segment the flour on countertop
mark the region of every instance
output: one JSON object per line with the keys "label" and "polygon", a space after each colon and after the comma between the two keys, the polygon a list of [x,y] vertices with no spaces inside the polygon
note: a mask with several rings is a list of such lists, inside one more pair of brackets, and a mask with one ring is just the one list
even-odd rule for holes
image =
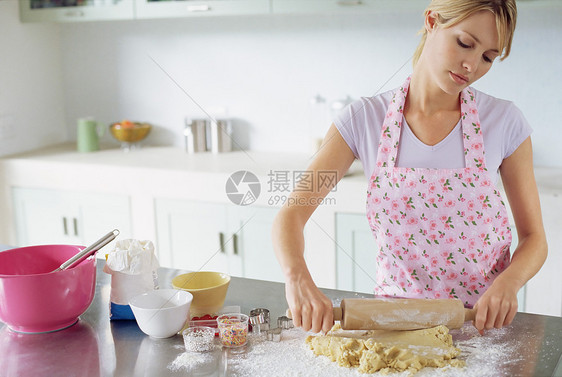
{"label": "flour on countertop", "polygon": [[[305,343],[305,339],[308,334],[300,329],[283,330],[281,342],[259,341],[251,342],[245,352],[228,357],[227,366],[221,365],[221,369],[227,367],[228,376],[243,377],[297,376],[310,377],[318,376],[353,377],[378,376],[383,373],[361,374],[354,368],[346,368],[337,366],[326,357],[315,356]],[[487,331],[483,337],[468,323],[462,328],[454,331],[455,346],[461,350],[459,358],[466,361],[466,368],[449,367],[441,368],[425,368],[414,375],[417,377],[483,377],[509,375],[502,367],[521,360],[522,344],[506,339],[507,329],[494,329]],[[167,368],[174,370],[192,371],[210,368],[212,364],[218,365],[217,357],[220,358],[220,352],[198,354],[182,353]],[[384,376],[393,377],[410,377],[411,373],[407,371],[400,373],[391,373]]]}
{"label": "flour on countertop", "polygon": [[212,371],[216,369],[218,353],[216,352],[184,352],[179,355],[167,368],[173,371],[192,372],[202,370],[202,369]]}

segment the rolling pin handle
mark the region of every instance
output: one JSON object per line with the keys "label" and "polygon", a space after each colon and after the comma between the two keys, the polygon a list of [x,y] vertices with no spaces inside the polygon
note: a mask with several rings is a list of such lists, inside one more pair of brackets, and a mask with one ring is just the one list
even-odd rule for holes
{"label": "rolling pin handle", "polygon": [[469,309],[465,308],[464,311],[464,321],[474,321],[475,319],[476,313],[476,309]]}
{"label": "rolling pin handle", "polygon": [[292,316],[291,310],[289,309],[287,309],[286,312],[285,316],[290,319],[293,319]]}
{"label": "rolling pin handle", "polygon": [[334,307],[333,310],[333,316],[334,321],[341,321],[343,317],[343,312],[341,307]]}

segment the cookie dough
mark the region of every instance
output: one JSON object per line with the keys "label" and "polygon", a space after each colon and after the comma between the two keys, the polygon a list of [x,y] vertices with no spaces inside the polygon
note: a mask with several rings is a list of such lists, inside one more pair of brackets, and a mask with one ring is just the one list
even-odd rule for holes
{"label": "cookie dough", "polygon": [[333,361],[344,367],[356,367],[361,373],[387,372],[397,372],[409,370],[415,373],[425,367],[443,367],[449,365],[457,367],[464,367],[464,361],[456,359],[461,351],[453,346],[452,338],[447,327],[441,326],[427,329],[407,331],[390,331],[386,330],[356,331],[343,330],[337,322],[329,333],[325,334],[306,337],[306,342],[316,355],[323,355],[328,357]]}

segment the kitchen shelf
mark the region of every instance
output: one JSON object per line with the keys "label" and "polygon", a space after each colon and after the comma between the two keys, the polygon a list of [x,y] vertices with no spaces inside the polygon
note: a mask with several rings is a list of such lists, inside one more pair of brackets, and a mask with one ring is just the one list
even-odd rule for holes
{"label": "kitchen shelf", "polygon": [[[31,9],[32,0],[20,0],[20,18],[22,22],[70,22],[172,18],[178,18],[222,16],[261,15],[271,14],[288,15],[307,14],[311,15],[326,14],[373,14],[378,13],[417,12],[421,14],[430,1],[426,0],[209,0],[205,1],[187,0],[82,0],[85,5],[71,6],[53,6],[54,0],[44,0],[48,7]],[[519,9],[543,9],[562,10],[562,0],[518,0],[517,4]]]}

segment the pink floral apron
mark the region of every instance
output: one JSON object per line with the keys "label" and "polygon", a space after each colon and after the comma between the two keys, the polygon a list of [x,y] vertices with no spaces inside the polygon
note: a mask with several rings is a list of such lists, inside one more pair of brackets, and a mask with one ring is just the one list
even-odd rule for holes
{"label": "pink floral apron", "polygon": [[492,182],[486,169],[483,140],[474,94],[469,87],[463,90],[460,97],[465,164],[465,168],[449,169],[407,168],[394,166],[398,152],[404,105],[410,82],[410,78],[397,90],[388,109],[381,133],[376,166],[370,179],[367,195],[367,216],[378,246],[375,295],[415,298],[458,298],[467,306],[472,306],[493,281],[510,263],[511,233],[506,209],[499,192]]}

